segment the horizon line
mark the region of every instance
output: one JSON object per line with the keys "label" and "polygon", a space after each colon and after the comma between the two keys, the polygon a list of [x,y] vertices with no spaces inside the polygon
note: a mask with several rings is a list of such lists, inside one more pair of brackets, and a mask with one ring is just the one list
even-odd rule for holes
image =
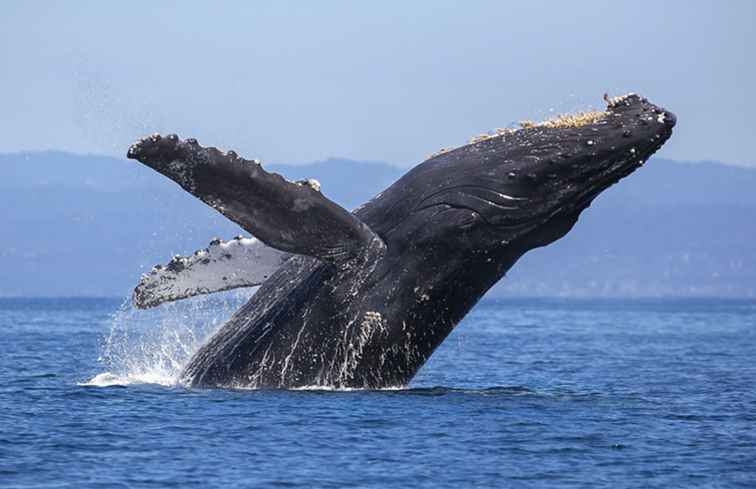
{"label": "horizon line", "polygon": [[[409,169],[414,167],[428,159],[409,165],[373,159],[357,159],[332,155],[322,159],[318,159],[305,162],[294,162],[264,161],[264,165],[276,166],[280,165],[289,166],[306,166],[333,161],[341,161],[390,166],[399,169]],[[76,157],[101,158],[124,161],[128,160],[125,156],[121,157],[102,153],[82,153],[65,150],[53,149],[41,149],[37,150],[21,150],[10,152],[0,152],[0,157],[27,156],[47,154],[62,154]],[[652,156],[649,160],[656,160],[685,165],[691,165],[712,164],[749,170],[756,170],[756,164],[749,164],[735,163],[718,160],[705,159],[699,160],[683,160],[656,156]]]}

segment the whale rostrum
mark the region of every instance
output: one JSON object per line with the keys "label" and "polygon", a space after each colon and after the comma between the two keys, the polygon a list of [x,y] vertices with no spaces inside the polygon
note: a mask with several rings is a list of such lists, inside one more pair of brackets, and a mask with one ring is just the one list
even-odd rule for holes
{"label": "whale rostrum", "polygon": [[606,109],[562,116],[539,123],[523,122],[519,129],[505,129],[474,138],[468,145],[437,152],[352,213],[325,197],[315,180],[292,182],[263,168],[258,162],[172,135],[154,135],[138,141],[129,149],[128,156],[156,170],[240,226],[253,237],[215,242],[191,256],[177,258],[143,276],[133,295],[137,307],[147,307],[203,293],[260,285],[255,294],[197,351],[182,372],[181,380],[189,386],[271,388],[305,387],[376,388],[405,385],[471,308],[527,251],[550,244],[570,231],[582,213],[600,193],[641,166],[672,134],[676,116],[640,96],[605,97]]}

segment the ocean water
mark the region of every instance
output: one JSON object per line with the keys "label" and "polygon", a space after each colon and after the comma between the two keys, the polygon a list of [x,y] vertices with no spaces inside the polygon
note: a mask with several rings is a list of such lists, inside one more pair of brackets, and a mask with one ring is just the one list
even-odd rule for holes
{"label": "ocean water", "polygon": [[726,301],[511,300],[482,302],[457,328],[406,389],[378,391],[288,391],[190,390],[174,384],[175,374],[198,344],[232,312],[240,297],[228,295],[218,299],[200,299],[146,313],[133,311],[112,299],[3,299],[0,304],[0,488],[177,487],[184,488],[275,487],[460,488],[471,487],[629,487],[756,487],[756,302]]}

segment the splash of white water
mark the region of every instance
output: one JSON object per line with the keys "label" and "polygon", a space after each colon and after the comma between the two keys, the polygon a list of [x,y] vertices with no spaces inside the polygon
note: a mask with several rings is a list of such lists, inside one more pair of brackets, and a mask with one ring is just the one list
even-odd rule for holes
{"label": "splash of white water", "polygon": [[180,302],[166,304],[152,310],[141,310],[134,308],[129,300],[110,318],[110,331],[103,337],[101,354],[99,360],[106,370],[81,385],[102,387],[146,383],[170,386],[178,384],[181,371],[191,357],[210,335],[218,329],[240,305],[250,297],[254,290],[244,289],[211,296],[200,296]]}

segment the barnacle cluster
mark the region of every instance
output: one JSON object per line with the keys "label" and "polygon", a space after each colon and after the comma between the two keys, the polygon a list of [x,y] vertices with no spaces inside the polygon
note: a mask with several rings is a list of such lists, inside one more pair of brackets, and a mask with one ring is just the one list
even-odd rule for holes
{"label": "barnacle cluster", "polygon": [[[608,114],[606,111],[585,111],[572,114],[561,114],[549,119],[540,122],[536,122],[528,120],[521,121],[518,128],[498,128],[492,133],[485,133],[472,137],[467,144],[460,146],[461,147],[475,144],[484,141],[496,138],[503,138],[516,133],[524,129],[541,128],[575,128],[597,123],[605,119]],[[458,148],[442,148],[427,157],[430,159],[449,152]],[[622,97],[613,97],[608,103],[610,108],[623,102],[628,96]]]}

